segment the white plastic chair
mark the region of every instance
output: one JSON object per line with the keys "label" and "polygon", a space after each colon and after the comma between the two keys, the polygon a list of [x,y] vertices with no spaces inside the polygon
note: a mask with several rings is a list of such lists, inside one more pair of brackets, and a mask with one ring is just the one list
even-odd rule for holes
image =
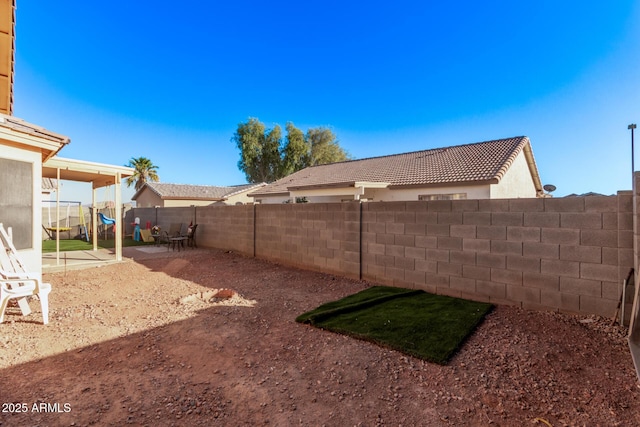
{"label": "white plastic chair", "polygon": [[51,285],[47,283],[43,283],[38,274],[28,272],[21,261],[9,235],[0,222],[0,323],[3,322],[5,312],[10,299],[18,299],[18,304],[24,316],[31,313],[26,297],[35,296],[39,298],[42,310],[44,324],[48,324],[48,296],[51,290]]}
{"label": "white plastic chair", "polygon": [[13,299],[33,296],[37,296],[40,301],[43,320],[43,324],[48,324],[48,295],[51,290],[51,285],[47,283],[41,283],[37,278],[30,278],[25,275],[20,278],[9,278],[11,273],[0,271],[0,323],[4,322],[4,314],[10,300]]}

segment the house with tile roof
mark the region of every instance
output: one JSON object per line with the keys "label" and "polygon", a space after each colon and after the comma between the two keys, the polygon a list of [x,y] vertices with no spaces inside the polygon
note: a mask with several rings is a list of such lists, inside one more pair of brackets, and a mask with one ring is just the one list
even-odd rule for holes
{"label": "house with tile roof", "polygon": [[532,198],[545,196],[529,139],[526,135],[510,138],[362,159],[308,167],[250,193],[256,203],[322,202],[361,201],[390,201],[511,198]]}
{"label": "house with tile roof", "polygon": [[166,207],[189,206],[204,206],[214,204],[224,204],[231,205],[253,203],[253,199],[246,195],[252,191],[258,191],[267,184],[265,183],[236,185],[232,186],[212,186],[198,185],[176,184],[152,182],[147,182],[133,195],[132,199],[136,201],[136,207]]}

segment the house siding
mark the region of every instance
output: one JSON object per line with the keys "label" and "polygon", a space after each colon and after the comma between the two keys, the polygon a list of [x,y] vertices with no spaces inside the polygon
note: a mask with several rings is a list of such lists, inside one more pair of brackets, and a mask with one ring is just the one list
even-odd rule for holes
{"label": "house siding", "polygon": [[[364,194],[360,196],[361,200],[390,202],[393,201],[418,201],[420,195],[431,194],[450,194],[465,193],[467,199],[486,199],[491,197],[491,189],[489,184],[482,184],[480,185],[455,185],[436,187],[426,187],[401,189],[375,188],[365,189]],[[339,203],[346,200],[355,200],[353,195],[356,191],[353,187],[339,190],[349,190],[349,192],[329,189],[311,190],[306,192],[301,190],[295,192],[295,197],[305,197],[308,202],[313,203]],[[278,204],[287,202],[292,197],[282,196],[260,196],[255,199],[260,200],[262,204]],[[333,193],[346,193],[344,194],[330,194]]]}
{"label": "house siding", "polygon": [[536,198],[536,190],[523,150],[515,158],[513,163],[498,184],[491,185],[490,192],[490,198],[494,199],[507,198]]}
{"label": "house siding", "polygon": [[162,201],[164,206],[165,207],[177,207],[200,206],[205,206],[215,203],[210,200],[204,200],[182,199],[166,199]]}
{"label": "house siding", "polygon": [[141,207],[147,207],[164,206],[162,199],[158,195],[147,189],[144,189],[138,196],[135,201],[136,201],[136,206]]}

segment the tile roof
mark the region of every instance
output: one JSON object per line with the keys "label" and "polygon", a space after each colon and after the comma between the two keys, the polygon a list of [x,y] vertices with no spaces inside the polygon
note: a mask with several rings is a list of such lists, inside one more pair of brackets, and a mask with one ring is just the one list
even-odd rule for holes
{"label": "tile roof", "polygon": [[246,191],[256,189],[266,184],[247,184],[231,186],[211,186],[199,185],[177,184],[151,182],[147,182],[141,189],[137,191],[131,199],[137,200],[138,195],[142,192],[144,188],[148,188],[163,199],[177,199],[200,200],[223,200],[233,195]]}
{"label": "tile roof", "polygon": [[[291,189],[322,187],[352,186],[354,182],[379,182],[387,183],[391,186],[412,186],[466,182],[499,181],[506,172],[519,153],[525,148],[530,152],[531,162],[535,166],[529,140],[526,136],[509,138],[391,155],[335,163],[305,168],[260,189],[250,195],[265,195],[286,194]],[[539,181],[536,170],[534,180]]]}

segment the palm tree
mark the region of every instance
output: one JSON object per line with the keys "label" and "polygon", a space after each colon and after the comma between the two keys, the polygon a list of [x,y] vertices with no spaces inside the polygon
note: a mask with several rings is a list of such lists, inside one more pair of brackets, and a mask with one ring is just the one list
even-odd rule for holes
{"label": "palm tree", "polygon": [[156,171],[158,166],[153,165],[152,161],[144,157],[140,157],[138,158],[131,158],[126,166],[134,168],[135,170],[134,174],[126,178],[126,182],[128,187],[135,183],[135,191],[139,190],[146,182],[151,181],[155,182],[160,181]]}

